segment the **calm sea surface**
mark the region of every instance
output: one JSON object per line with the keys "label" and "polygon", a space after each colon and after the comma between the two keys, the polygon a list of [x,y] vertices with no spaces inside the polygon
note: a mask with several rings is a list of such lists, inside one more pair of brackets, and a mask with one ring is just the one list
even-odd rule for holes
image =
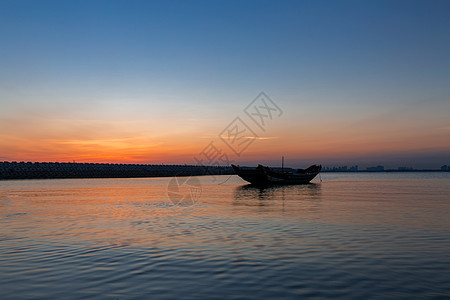
{"label": "calm sea surface", "polygon": [[260,189],[247,186],[238,176],[195,177],[184,183],[187,178],[178,178],[178,182],[169,178],[123,179],[81,179],[0,181],[0,299],[260,299],[264,298],[281,299],[316,298],[371,299],[450,298],[450,173],[326,173],[313,184]]}

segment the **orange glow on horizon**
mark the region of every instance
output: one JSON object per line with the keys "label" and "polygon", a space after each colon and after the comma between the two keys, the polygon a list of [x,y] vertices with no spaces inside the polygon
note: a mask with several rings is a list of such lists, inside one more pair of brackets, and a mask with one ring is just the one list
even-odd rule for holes
{"label": "orange glow on horizon", "polygon": [[[179,136],[167,137],[162,141],[152,142],[152,138],[126,139],[81,140],[61,139],[24,139],[16,138],[12,139],[4,136],[0,136],[3,140],[1,152],[2,160],[15,161],[43,161],[116,163],[195,164],[194,157],[198,157],[200,153],[213,139],[222,152],[226,152],[231,161],[254,160],[278,160],[282,154],[291,158],[332,158],[355,157],[380,153],[390,153],[406,150],[423,149],[423,140],[393,139],[372,138],[371,140],[330,138],[321,140],[314,137],[306,137],[293,140],[287,137],[281,137],[277,139],[257,139],[238,157],[216,139],[198,138],[183,138]],[[439,142],[439,137],[427,139],[429,144]]]}
{"label": "orange glow on horizon", "polygon": [[196,164],[195,158],[211,141],[234,162],[264,160],[278,160],[282,154],[293,159],[325,159],[356,158],[364,156],[416,151],[450,151],[448,127],[424,127],[413,122],[381,122],[377,120],[371,123],[352,124],[325,120],[311,128],[304,122],[289,120],[276,124],[265,133],[261,133],[240,156],[235,155],[218,137],[217,133],[221,132],[223,126],[218,122],[207,124],[186,122],[182,119],[175,120],[162,118],[149,121],[72,120],[60,119],[0,119],[0,160],[15,161],[39,161],[121,163],[172,164]]}

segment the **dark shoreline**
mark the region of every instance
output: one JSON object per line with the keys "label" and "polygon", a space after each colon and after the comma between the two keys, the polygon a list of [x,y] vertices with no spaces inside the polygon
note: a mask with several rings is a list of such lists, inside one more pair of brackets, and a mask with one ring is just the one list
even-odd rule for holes
{"label": "dark shoreline", "polygon": [[[231,166],[213,166],[191,165],[161,165],[139,164],[120,164],[98,163],[70,163],[48,162],[6,162],[0,162],[0,180],[15,179],[52,179],[75,178],[133,178],[156,177],[190,176],[213,175],[230,175],[235,173]],[[382,172],[386,173],[399,172],[447,172],[440,170],[432,170],[428,169],[422,170],[405,170],[387,169],[380,171],[370,171],[366,170],[350,171],[340,171],[322,170],[322,173],[378,173]],[[286,171],[291,168],[285,168]]]}

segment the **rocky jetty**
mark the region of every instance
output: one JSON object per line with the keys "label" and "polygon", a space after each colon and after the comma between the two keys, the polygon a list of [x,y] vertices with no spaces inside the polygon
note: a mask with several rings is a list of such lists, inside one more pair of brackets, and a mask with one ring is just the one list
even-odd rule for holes
{"label": "rocky jetty", "polygon": [[216,175],[235,174],[231,167],[225,166],[172,165],[125,164],[91,163],[70,163],[48,162],[6,162],[0,162],[0,179],[33,179],[56,178],[122,178],[145,177],[160,177],[206,175]]}

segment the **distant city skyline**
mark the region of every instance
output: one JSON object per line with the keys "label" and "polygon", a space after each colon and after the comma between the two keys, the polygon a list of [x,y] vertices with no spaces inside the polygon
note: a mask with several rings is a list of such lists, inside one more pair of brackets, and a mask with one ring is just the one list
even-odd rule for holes
{"label": "distant city skyline", "polygon": [[[289,166],[299,167],[311,164],[404,167],[437,169],[450,163],[450,61],[447,56],[450,51],[450,2],[446,1],[201,1],[0,1],[0,149],[0,161],[60,161],[162,164],[194,164],[211,141],[231,161],[245,165],[261,164],[278,165],[283,154]],[[244,110],[261,92],[265,92],[282,112],[263,128],[251,120]],[[238,151],[227,145],[226,136],[233,127],[245,123],[251,135],[243,136]]]}

